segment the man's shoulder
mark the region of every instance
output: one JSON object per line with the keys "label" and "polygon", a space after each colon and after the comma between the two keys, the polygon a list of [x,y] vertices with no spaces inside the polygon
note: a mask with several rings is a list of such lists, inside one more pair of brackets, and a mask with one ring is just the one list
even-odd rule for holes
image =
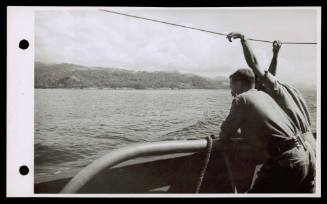
{"label": "man's shoulder", "polygon": [[295,87],[289,84],[278,81],[279,89],[278,87],[279,94],[281,97],[285,97],[291,95],[293,99],[294,97],[296,98],[300,98],[298,97],[302,98],[302,95],[300,91]]}
{"label": "man's shoulder", "polygon": [[298,94],[301,94],[299,90],[295,87],[292,85],[285,83],[279,82],[280,86],[281,86],[286,89],[286,90],[290,92],[290,91],[294,92]]}
{"label": "man's shoulder", "polygon": [[[274,91],[278,91],[279,94],[283,94],[283,92],[291,92],[296,94],[300,94],[300,91],[296,88],[293,86],[289,84],[279,80],[278,78],[267,71],[265,73],[265,79],[266,83],[267,81],[272,83],[272,87],[271,87]],[[271,86],[267,86],[268,88]],[[268,79],[270,80],[267,80]]]}
{"label": "man's shoulder", "polygon": [[243,93],[238,96],[240,99],[238,100],[243,100],[245,103],[258,102],[265,100],[270,100],[271,98],[268,94],[262,91],[259,91],[255,89],[254,89],[247,91]]}
{"label": "man's shoulder", "polygon": [[244,98],[255,97],[263,95],[264,95],[266,94],[262,91],[257,91],[259,90],[252,88],[254,89],[251,89],[247,91],[240,94],[239,93],[239,97]]}

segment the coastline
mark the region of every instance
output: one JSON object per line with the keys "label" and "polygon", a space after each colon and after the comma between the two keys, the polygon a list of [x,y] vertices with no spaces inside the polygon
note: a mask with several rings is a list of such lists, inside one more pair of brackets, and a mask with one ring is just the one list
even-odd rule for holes
{"label": "coastline", "polygon": [[121,88],[102,88],[98,87],[82,88],[74,88],[56,87],[51,88],[49,87],[44,88],[42,87],[36,87],[33,89],[59,89],[76,90],[227,90],[230,88],[187,88],[183,89],[179,88],[171,88],[167,87],[159,88],[142,88],[144,89],[136,88],[125,87]]}

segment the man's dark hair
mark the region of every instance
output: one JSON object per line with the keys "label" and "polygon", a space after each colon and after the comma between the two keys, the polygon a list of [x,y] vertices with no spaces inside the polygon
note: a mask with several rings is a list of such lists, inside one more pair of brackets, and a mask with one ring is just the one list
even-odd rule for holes
{"label": "man's dark hair", "polygon": [[251,69],[239,69],[228,77],[231,79],[229,80],[234,81],[238,81],[242,83],[244,85],[249,87],[253,87],[255,80],[255,75]]}

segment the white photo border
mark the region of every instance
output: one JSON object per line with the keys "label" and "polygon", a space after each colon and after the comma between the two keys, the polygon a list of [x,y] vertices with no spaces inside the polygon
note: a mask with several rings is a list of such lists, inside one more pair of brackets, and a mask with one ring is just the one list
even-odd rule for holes
{"label": "white photo border", "polygon": [[[210,194],[35,194],[34,191],[34,48],[34,17],[35,11],[56,10],[84,10],[113,9],[113,7],[68,7],[50,6],[52,7],[40,6],[31,7],[23,6],[8,6],[7,9],[7,145],[7,170],[6,185],[7,197],[212,197],[310,197],[321,197],[321,7],[317,6],[311,7],[213,7],[198,7],[201,9],[281,9],[313,9],[317,11],[317,65],[316,69],[317,77],[317,123],[317,170],[316,174],[317,178],[316,193],[312,194]],[[19,167],[23,165],[29,166],[30,173],[24,176],[19,174]],[[29,40],[29,48],[23,50],[18,47],[19,42],[23,39]],[[114,7],[114,11],[122,8],[126,10],[129,7]],[[157,9],[158,7],[146,7],[146,9]],[[189,9],[186,7],[179,7],[175,9]],[[130,7],[134,9],[137,8],[144,9],[144,7]],[[166,8],[170,10],[176,8]],[[161,9],[165,7],[159,7]]]}

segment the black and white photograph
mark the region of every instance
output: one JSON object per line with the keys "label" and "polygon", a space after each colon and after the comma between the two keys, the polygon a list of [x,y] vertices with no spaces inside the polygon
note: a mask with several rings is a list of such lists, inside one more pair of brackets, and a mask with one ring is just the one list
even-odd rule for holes
{"label": "black and white photograph", "polygon": [[[29,153],[9,139],[7,143],[9,159],[19,157],[17,151],[21,150],[32,157],[31,163],[22,164],[9,162],[7,168],[20,168],[21,175],[24,167],[31,173],[23,177],[32,181],[30,194],[36,196],[93,196],[108,197],[112,196],[207,197],[256,197],[268,196],[315,197],[320,196],[320,126],[320,69],[321,7],[98,7],[34,7],[27,9],[32,16],[31,37],[18,36],[20,54],[28,53],[29,74],[19,78],[30,77],[24,83],[9,77],[16,75],[9,68],[23,62],[9,54],[14,62],[8,64],[8,90],[16,93],[10,96],[18,103],[27,95],[15,90],[13,83],[29,90],[30,102],[26,103],[30,111],[17,117],[25,124],[30,123]],[[12,7],[7,21],[19,14],[23,18],[24,14]],[[16,126],[9,126],[9,134],[17,133]],[[15,185],[10,183],[11,195],[15,195]],[[9,110],[8,114],[14,115],[20,108]],[[22,98],[15,99],[15,94]]]}

